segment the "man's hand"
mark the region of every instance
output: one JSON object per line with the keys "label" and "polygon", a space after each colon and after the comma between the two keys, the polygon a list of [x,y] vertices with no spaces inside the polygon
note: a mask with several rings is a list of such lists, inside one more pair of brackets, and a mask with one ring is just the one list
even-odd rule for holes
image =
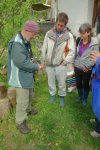
{"label": "man's hand", "polygon": [[39,70],[43,70],[45,66],[44,64],[39,64],[38,67],[39,65]]}
{"label": "man's hand", "polygon": [[95,63],[97,58],[100,56],[100,52],[96,51],[93,51],[90,56],[91,60]]}
{"label": "man's hand", "polygon": [[66,65],[66,61],[63,60],[60,64],[60,65],[65,66]]}

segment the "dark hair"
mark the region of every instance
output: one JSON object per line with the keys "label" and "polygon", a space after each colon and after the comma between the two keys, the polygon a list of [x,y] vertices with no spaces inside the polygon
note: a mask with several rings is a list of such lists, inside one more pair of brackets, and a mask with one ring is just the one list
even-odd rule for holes
{"label": "dark hair", "polygon": [[68,15],[66,13],[62,12],[60,13],[59,13],[57,18],[56,21],[57,22],[58,21],[62,22],[66,25],[68,22]]}

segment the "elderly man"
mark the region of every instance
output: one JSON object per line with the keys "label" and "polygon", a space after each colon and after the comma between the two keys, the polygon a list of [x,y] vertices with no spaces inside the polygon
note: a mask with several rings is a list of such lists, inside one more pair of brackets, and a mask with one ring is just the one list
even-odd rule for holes
{"label": "elderly man", "polygon": [[36,22],[29,20],[31,21],[27,21],[24,26],[22,31],[18,33],[15,37],[11,39],[8,45],[8,79],[9,85],[16,88],[16,121],[17,127],[20,131],[22,133],[28,133],[30,130],[27,125],[26,123],[27,115],[29,114],[33,114],[33,115],[37,113],[32,107],[33,89],[33,72],[36,70],[43,69],[43,65],[36,62],[34,58],[31,59],[32,54],[30,42],[35,36],[38,33],[39,29],[38,25]]}
{"label": "elderly man", "polygon": [[58,82],[58,89],[59,101],[59,105],[62,107],[64,107],[64,98],[66,95],[66,84],[65,84],[67,73],[66,66],[68,63],[72,63],[75,52],[74,44],[74,40],[72,34],[68,31],[66,26],[68,22],[68,18],[67,14],[66,14],[62,12],[58,15],[55,27],[48,31],[45,37],[42,50],[42,60],[46,65],[46,70],[48,78],[49,91],[50,95],[49,103],[51,103],[54,101],[56,94],[56,79]]}

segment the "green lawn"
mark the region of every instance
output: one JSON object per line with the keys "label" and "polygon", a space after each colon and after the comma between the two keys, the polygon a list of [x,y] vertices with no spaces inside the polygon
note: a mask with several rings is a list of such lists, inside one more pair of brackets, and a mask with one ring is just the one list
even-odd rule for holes
{"label": "green lawn", "polygon": [[48,104],[49,93],[48,92],[47,79],[46,75],[40,75],[40,76],[36,78],[35,87],[35,97],[34,102],[33,104],[38,111],[39,111],[38,115],[34,116],[30,116],[27,121],[29,126],[32,130],[29,134],[25,135],[21,134],[20,133],[16,128],[15,121],[15,108],[11,110],[11,114],[5,120],[0,122],[0,150],[100,150],[100,139],[93,139],[90,135],[90,131],[94,129],[95,125],[96,124],[91,124],[89,121],[90,118],[94,117],[94,116],[91,109],[91,94],[90,94],[88,102],[86,109],[83,109],[80,103],[75,102],[75,97],[77,96],[76,92],[72,93],[67,93],[67,95],[65,99],[65,107],[63,108],[59,108],[58,101],[58,97],[56,97],[56,101],[52,104]]}

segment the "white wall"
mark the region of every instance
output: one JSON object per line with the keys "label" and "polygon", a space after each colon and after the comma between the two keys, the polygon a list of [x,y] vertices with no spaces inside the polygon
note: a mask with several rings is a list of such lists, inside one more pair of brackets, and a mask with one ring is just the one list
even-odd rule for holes
{"label": "white wall", "polygon": [[58,0],[58,6],[59,12],[65,12],[67,13],[69,17],[69,21],[68,25],[69,27],[76,36],[78,36],[78,32],[79,26],[83,23],[87,22],[91,23],[92,21],[93,5],[93,0]]}

